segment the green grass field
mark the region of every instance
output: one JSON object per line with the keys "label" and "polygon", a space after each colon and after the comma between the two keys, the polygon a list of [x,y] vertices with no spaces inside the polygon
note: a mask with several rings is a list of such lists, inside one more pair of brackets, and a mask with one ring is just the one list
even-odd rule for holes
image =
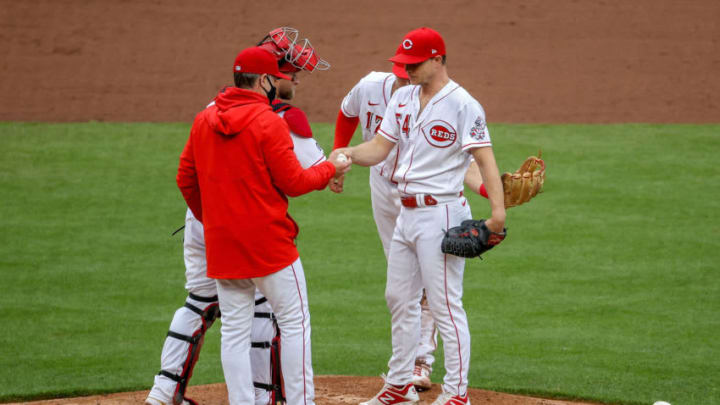
{"label": "green grass field", "polygon": [[[464,300],[472,332],[471,386],[493,390],[624,404],[649,404],[658,399],[685,405],[720,404],[720,276],[720,170],[715,159],[720,147],[720,125],[491,125],[500,171],[514,170],[526,156],[541,147],[548,166],[545,192],[530,204],[508,211],[509,238],[481,260],[467,262]],[[0,123],[0,320],[5,330],[0,336],[0,401],[148,389],[159,368],[160,351],[171,317],[185,299],[181,235],[170,236],[183,222],[185,205],[174,181],[179,154],[188,135],[188,124],[42,124]],[[313,327],[313,354],[316,374],[377,375],[385,371],[390,352],[389,316],[384,300],[385,261],[371,214],[366,168],[355,167],[346,181],[346,193],[318,192],[291,200],[291,211],[301,228],[298,243],[308,280]],[[219,382],[223,379],[219,356],[219,326],[210,330],[192,385]],[[327,150],[332,141],[332,126],[320,124],[313,126],[318,139]],[[475,218],[488,215],[488,203],[480,196],[469,196]],[[437,383],[443,378],[441,351],[432,378]]]}

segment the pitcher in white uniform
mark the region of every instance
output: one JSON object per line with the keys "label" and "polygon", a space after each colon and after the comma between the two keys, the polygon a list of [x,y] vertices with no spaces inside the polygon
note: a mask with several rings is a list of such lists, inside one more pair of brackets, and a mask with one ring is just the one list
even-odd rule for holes
{"label": "pitcher in white uniform", "polygon": [[504,229],[505,217],[502,185],[492,149],[483,108],[467,91],[448,77],[445,62],[445,45],[441,36],[434,30],[424,27],[407,33],[391,62],[405,64],[412,85],[398,89],[391,97],[376,136],[370,141],[352,148],[339,149],[357,165],[372,166],[382,162],[393,148],[397,145],[397,166],[390,179],[396,183],[402,207],[392,236],[388,258],[386,298],[392,321],[392,354],[384,386],[376,396],[360,405],[383,405],[417,403],[419,398],[411,382],[420,327],[420,298],[424,287],[430,308],[444,343],[446,373],[442,387],[443,391],[433,404],[438,405],[470,404],[467,393],[470,350],[470,336],[466,313],[462,304],[464,258],[441,253],[440,244],[446,230],[471,217],[470,207],[462,194],[464,177],[472,156],[479,167],[490,201],[492,214],[487,224],[491,231],[500,232]]}
{"label": "pitcher in white uniform", "polygon": [[[384,72],[371,72],[361,79],[342,100],[336,123],[334,149],[347,147],[357,127],[361,126],[363,141],[371,140],[380,126],[388,103],[393,93],[398,89],[409,84],[409,78],[403,64],[393,64],[392,73]],[[401,206],[396,182],[389,180],[396,169],[397,157],[396,149],[393,149],[385,160],[377,165],[371,167],[369,179],[373,215],[386,259],[388,255],[392,236]],[[437,330],[425,296],[421,303],[421,324],[420,339],[416,355],[413,376],[413,383],[418,391],[429,390],[432,385],[430,378],[435,357],[434,352],[437,347]],[[342,179],[330,185],[333,191],[342,191]]]}

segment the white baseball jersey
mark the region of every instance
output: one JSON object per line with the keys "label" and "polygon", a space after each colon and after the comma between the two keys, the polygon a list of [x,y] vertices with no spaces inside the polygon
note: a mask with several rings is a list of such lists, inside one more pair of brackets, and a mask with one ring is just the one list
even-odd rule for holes
{"label": "white baseball jersey", "polygon": [[[358,117],[362,129],[363,141],[372,140],[383,121],[386,109],[391,97],[392,87],[396,80],[396,76],[392,73],[378,72],[371,72],[360,80],[345,97],[341,104],[341,110],[346,117]],[[392,175],[397,163],[396,147],[395,147],[384,161],[372,168],[383,177],[389,179]]]}
{"label": "white baseball jersey", "polygon": [[[301,165],[305,169],[316,165],[325,161],[326,159],[322,148],[314,138],[308,138],[299,135],[290,130],[291,137],[294,145],[294,151]],[[277,114],[284,118],[286,111],[282,111]]]}
{"label": "white baseball jersey", "polygon": [[486,126],[484,109],[467,91],[451,79],[427,104],[420,113],[420,86],[405,86],[394,93],[389,103],[378,133],[397,145],[398,160],[397,167],[391,180],[398,183],[400,193],[445,195],[456,194],[463,190],[464,175],[469,165],[471,156],[468,152],[473,148],[491,146],[490,134]]}

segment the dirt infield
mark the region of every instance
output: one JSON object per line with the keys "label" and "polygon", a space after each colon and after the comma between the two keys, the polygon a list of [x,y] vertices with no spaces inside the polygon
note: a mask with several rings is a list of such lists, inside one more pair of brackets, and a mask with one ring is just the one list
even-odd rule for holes
{"label": "dirt infield", "polygon": [[[315,376],[316,390],[316,403],[324,405],[355,405],[374,396],[382,385],[382,380],[378,377]],[[475,405],[491,404],[496,405],[592,405],[585,402],[570,402],[505,394],[475,389],[470,389],[471,403]],[[137,391],[133,392],[75,398],[40,401],[25,403],[35,405],[89,405],[93,404],[112,405],[139,404],[146,398],[148,391]],[[227,391],[224,383],[200,386],[190,386],[186,395],[204,405],[222,405],[227,404]],[[421,404],[431,404],[440,392],[439,384],[435,384],[432,390],[420,394]]]}
{"label": "dirt infield", "polygon": [[208,2],[189,0],[125,1],[46,0],[31,1],[0,0],[0,120],[49,121],[190,121],[221,87],[230,83],[232,62],[237,51],[258,41],[271,28],[290,25],[312,40],[320,55],[332,63],[332,70],[305,76],[295,103],[306,110],[312,122],[334,122],[342,96],[369,70],[389,70],[388,61],[404,33],[423,24],[435,28],[446,38],[450,76],[469,90],[485,107],[489,122],[587,122],[720,122],[720,23],[720,2],[713,0],[645,0],[625,1],[579,0],[442,1],[414,0],[339,2],[328,0],[280,3],[227,0]]}

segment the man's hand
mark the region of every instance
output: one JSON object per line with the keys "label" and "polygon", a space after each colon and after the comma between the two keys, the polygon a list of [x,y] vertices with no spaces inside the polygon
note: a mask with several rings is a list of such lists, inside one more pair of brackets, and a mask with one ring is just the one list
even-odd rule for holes
{"label": "man's hand", "polygon": [[504,212],[501,219],[499,215],[494,215],[489,219],[485,221],[485,224],[490,231],[498,233],[502,233],[504,228],[505,222],[505,217]]}
{"label": "man's hand", "polygon": [[[350,170],[352,163],[352,158],[350,154],[345,152],[346,148],[342,148],[332,151],[328,159],[335,167],[336,171],[334,179],[337,179],[341,177]],[[347,160],[345,161],[339,160],[338,157],[341,153],[346,156]]]}
{"label": "man's hand", "polygon": [[345,176],[343,175],[338,178],[334,178],[330,180],[329,186],[330,190],[334,192],[335,193],[341,193],[343,192],[343,188]]}

